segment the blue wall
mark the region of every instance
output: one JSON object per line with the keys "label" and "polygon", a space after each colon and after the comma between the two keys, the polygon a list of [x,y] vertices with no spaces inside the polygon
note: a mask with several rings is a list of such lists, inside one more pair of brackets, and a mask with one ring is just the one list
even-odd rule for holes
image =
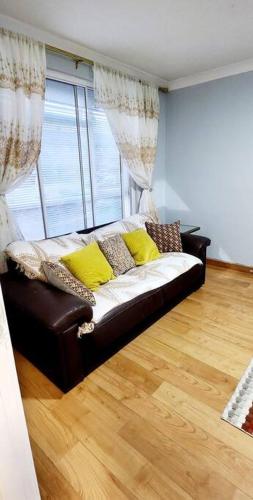
{"label": "blue wall", "polygon": [[[212,245],[208,251],[210,257],[232,262],[237,262],[248,265],[253,265],[253,71],[172,92],[168,95],[160,93],[160,115],[156,164],[153,178],[154,198],[162,221],[172,221],[179,218],[185,223],[201,225],[201,233],[211,237]],[[47,67],[92,81],[92,70],[91,66],[79,65],[77,72],[73,62],[61,56],[47,54]]]}
{"label": "blue wall", "polygon": [[208,235],[212,240],[212,245],[209,251],[209,256],[225,261],[241,263],[247,265],[253,265],[253,72],[242,74],[171,92],[167,100],[167,117],[166,193],[166,205],[163,210],[166,220],[181,219],[184,223],[201,225],[201,234]]}

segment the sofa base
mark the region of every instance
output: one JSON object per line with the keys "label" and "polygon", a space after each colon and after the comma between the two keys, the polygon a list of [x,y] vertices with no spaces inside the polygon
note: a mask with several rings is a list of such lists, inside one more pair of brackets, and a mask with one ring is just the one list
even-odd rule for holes
{"label": "sofa base", "polygon": [[[42,330],[38,327],[29,327],[29,321],[22,321],[23,317],[17,318],[17,311],[8,311],[9,326],[14,347],[36,366],[54,383],[65,393],[69,391],[79,383],[90,373],[156,321],[190,294],[202,286],[204,282],[204,269],[202,265],[197,265],[168,284],[144,294],[118,308],[106,316],[103,321],[96,325],[94,332],[84,335],[81,339],[77,338],[78,323],[58,334],[46,330]],[[19,328],[15,328],[18,322]]]}
{"label": "sofa base", "polygon": [[171,282],[159,288],[146,293],[139,297],[138,303],[135,299],[127,303],[127,308],[120,307],[106,318],[97,326],[92,334],[83,336],[81,340],[85,370],[85,376],[86,376],[135,338],[170,310],[192,293],[200,288],[204,282],[204,271],[203,266],[197,265]]}
{"label": "sofa base", "polygon": [[20,329],[18,335],[12,327],[12,322],[10,322],[9,327],[12,341],[14,348],[22,354],[43,373],[58,387],[65,393],[70,390],[83,380],[85,373],[79,342],[77,338],[78,325],[76,324],[69,328],[60,335],[55,335],[51,332],[38,330],[32,330],[27,327]]}

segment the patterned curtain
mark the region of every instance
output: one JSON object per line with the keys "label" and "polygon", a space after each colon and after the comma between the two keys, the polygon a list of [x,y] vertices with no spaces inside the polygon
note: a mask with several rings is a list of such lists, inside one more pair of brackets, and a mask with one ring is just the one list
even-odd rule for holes
{"label": "patterned curtain", "polygon": [[123,160],[126,164],[131,175],[135,182],[142,190],[139,208],[140,212],[156,212],[151,193],[152,189],[151,184],[156,152],[159,112],[159,101],[158,88],[148,83],[141,82],[118,71],[96,64],[94,66],[94,81],[95,97],[97,102],[105,111],[116,142]]}
{"label": "patterned curtain", "polygon": [[44,45],[23,35],[0,29],[0,253],[0,271],[5,270],[5,264],[2,252],[7,244],[17,239],[21,239],[22,235],[7,205],[5,193],[14,188],[27,177],[35,166],[40,152],[46,67],[45,50]]}

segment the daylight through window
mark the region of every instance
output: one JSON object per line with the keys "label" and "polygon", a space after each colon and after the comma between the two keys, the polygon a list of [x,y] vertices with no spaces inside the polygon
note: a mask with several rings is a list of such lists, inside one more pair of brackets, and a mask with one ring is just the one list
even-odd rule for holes
{"label": "daylight through window", "polygon": [[120,156],[112,134],[104,111],[95,105],[93,89],[88,87],[83,87],[48,79],[46,87],[45,105],[41,152],[38,166],[26,180],[7,196],[9,206],[14,212],[20,227],[26,239],[36,239],[55,236],[120,219],[124,214],[124,207],[129,193],[127,175],[122,169]]}

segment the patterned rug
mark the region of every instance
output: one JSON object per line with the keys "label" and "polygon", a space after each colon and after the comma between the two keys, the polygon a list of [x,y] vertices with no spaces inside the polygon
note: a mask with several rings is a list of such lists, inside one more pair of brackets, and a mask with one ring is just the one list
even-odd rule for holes
{"label": "patterned rug", "polygon": [[221,418],[252,436],[253,434],[253,358],[248,367],[244,373],[231,398],[223,412]]}

